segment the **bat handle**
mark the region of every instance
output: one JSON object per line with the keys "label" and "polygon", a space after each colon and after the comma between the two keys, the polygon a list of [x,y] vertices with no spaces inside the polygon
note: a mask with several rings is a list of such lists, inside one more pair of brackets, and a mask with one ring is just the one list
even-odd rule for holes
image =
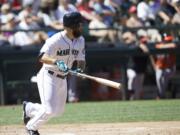
{"label": "bat handle", "polygon": [[68,72],[69,74],[74,75],[78,77],[80,77],[84,79],[85,79],[87,75],[83,75],[80,73],[76,71],[72,70],[69,69]]}
{"label": "bat handle", "polygon": [[69,74],[76,75],[77,73],[77,72],[69,69],[68,72]]}

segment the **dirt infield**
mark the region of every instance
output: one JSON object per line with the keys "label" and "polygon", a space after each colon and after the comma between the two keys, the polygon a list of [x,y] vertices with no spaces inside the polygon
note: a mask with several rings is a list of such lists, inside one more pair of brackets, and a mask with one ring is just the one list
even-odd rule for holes
{"label": "dirt infield", "polygon": [[[70,124],[50,125],[46,125],[42,127],[40,131],[42,135],[180,135],[180,122],[132,122],[130,123],[118,123],[98,124]],[[0,135],[26,135],[26,131],[24,130],[24,126],[18,126],[14,125],[16,126],[0,126]]]}

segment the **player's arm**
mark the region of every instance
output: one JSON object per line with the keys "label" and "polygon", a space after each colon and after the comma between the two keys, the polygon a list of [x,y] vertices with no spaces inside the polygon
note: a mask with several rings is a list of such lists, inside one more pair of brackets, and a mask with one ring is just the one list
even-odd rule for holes
{"label": "player's arm", "polygon": [[139,46],[140,48],[144,53],[149,54],[149,58],[151,63],[154,70],[156,69],[155,59],[154,59],[153,55],[150,54],[149,49],[146,44],[142,43],[141,42]]}
{"label": "player's arm", "polygon": [[162,44],[158,44],[157,43],[156,48],[160,49],[171,48],[175,48],[176,46],[176,44],[174,43],[166,43]]}
{"label": "player's arm", "polygon": [[48,55],[44,53],[42,53],[39,57],[39,61],[46,64],[54,65],[56,63],[56,59],[51,57],[51,56]]}
{"label": "player's arm", "polygon": [[42,57],[41,55],[39,61],[43,63],[52,65],[56,65],[60,71],[65,72],[67,72],[68,71],[68,67],[67,66],[64,62],[65,61],[57,60],[54,58],[44,53],[43,52]]}
{"label": "player's arm", "polygon": [[149,53],[149,50],[146,44],[142,43],[140,43],[139,48],[145,53]]}

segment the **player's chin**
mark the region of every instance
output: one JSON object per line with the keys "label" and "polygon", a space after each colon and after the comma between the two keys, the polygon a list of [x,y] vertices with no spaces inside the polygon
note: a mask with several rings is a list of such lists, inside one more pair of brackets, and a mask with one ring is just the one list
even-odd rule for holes
{"label": "player's chin", "polygon": [[73,33],[74,38],[79,38],[82,34],[83,33],[79,30],[74,30]]}

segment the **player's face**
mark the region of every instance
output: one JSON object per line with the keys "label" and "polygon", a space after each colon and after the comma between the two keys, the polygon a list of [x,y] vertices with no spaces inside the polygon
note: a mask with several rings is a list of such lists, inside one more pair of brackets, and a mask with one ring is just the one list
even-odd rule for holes
{"label": "player's face", "polygon": [[76,38],[77,38],[81,36],[82,34],[82,24],[80,23],[79,27],[74,28],[72,29],[72,33],[75,39]]}

